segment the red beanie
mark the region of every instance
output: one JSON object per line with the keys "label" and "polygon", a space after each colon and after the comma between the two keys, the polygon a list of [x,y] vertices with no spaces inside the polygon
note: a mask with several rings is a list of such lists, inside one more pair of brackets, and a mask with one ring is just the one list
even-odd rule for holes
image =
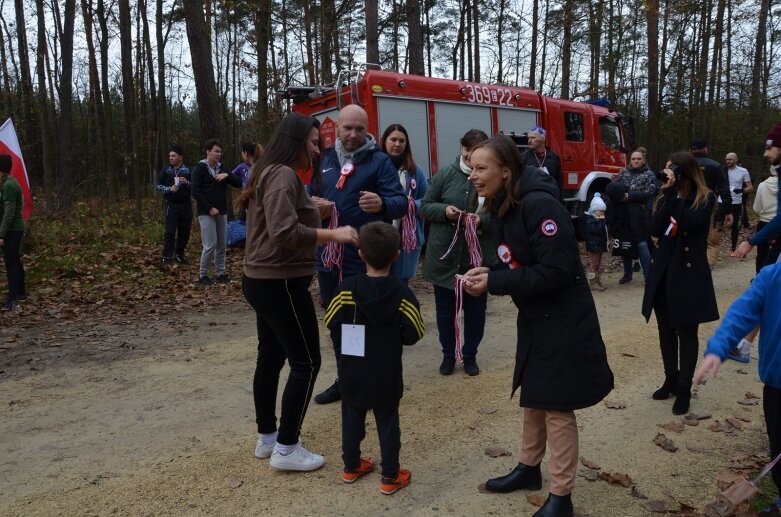
{"label": "red beanie", "polygon": [[766,140],[765,147],[777,147],[781,148],[781,123],[778,123],[773,127],[767,135]]}

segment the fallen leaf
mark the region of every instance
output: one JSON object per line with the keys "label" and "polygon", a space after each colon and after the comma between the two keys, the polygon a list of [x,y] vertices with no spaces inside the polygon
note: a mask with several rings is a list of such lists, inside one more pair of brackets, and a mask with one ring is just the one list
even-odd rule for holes
{"label": "fallen leaf", "polygon": [[722,471],[717,474],[716,479],[716,483],[719,489],[723,491],[734,483],[741,480],[745,479],[742,475],[732,470],[727,469]]}
{"label": "fallen leaf", "polygon": [[676,512],[681,506],[676,502],[667,500],[652,500],[646,502],[643,506],[648,510],[655,513],[669,513]]}
{"label": "fallen leaf", "polygon": [[758,405],[759,401],[756,399],[743,399],[745,400],[738,401],[738,404],[749,406],[751,406]]}
{"label": "fallen leaf", "polygon": [[737,429],[742,429],[742,425],[740,421],[738,419],[729,417],[724,420],[729,424],[729,425]]}
{"label": "fallen leaf", "polygon": [[703,515],[706,517],[727,517],[734,514],[732,505],[725,501],[720,500],[711,503],[706,506],[703,510]]}
{"label": "fallen leaf", "polygon": [[709,426],[708,429],[713,432],[721,432],[726,431],[731,429],[731,426],[726,425],[721,423],[721,422],[717,420]]}
{"label": "fallen leaf", "polygon": [[759,399],[760,397],[755,394],[751,392],[746,392],[744,396],[745,396],[746,399]]}
{"label": "fallen leaf", "polygon": [[581,457],[580,460],[581,464],[586,467],[590,469],[599,470],[601,469],[601,467],[590,461],[585,459],[586,458]]}
{"label": "fallen leaf", "polygon": [[627,357],[635,358],[638,356],[628,353],[623,353],[620,355]]}
{"label": "fallen leaf", "polygon": [[498,411],[498,409],[496,408],[486,408],[478,411],[480,413],[488,415],[492,414]]}
{"label": "fallen leaf", "polygon": [[528,502],[535,506],[539,507],[543,505],[545,503],[545,499],[542,494],[537,493],[533,493],[535,494],[527,494],[526,498]]}
{"label": "fallen leaf", "polygon": [[686,419],[695,420],[704,420],[709,419],[713,416],[710,414],[702,414],[702,415],[694,413],[689,414],[685,416]]}
{"label": "fallen leaf", "polygon": [[752,420],[744,416],[738,416],[736,415],[733,417],[742,422],[748,423],[752,422],[750,421]]}
{"label": "fallen leaf", "polygon": [[663,449],[670,452],[676,452],[678,449],[674,444],[672,440],[668,438],[662,433],[657,433],[657,434],[652,443],[653,443],[659,446]]}
{"label": "fallen leaf", "polygon": [[596,481],[598,478],[599,471],[587,468],[581,469],[580,470],[578,475],[584,478],[589,481]]}
{"label": "fallen leaf", "polygon": [[243,481],[242,481],[231,475],[226,478],[227,486],[230,488],[235,489],[239,487],[243,484]]}
{"label": "fallen leaf", "polygon": [[633,486],[631,490],[631,495],[636,498],[644,500],[649,499],[645,495],[638,490],[636,486]]}
{"label": "fallen leaf", "polygon": [[738,369],[735,371],[739,374],[747,375],[749,373],[746,370],[742,369]]}
{"label": "fallen leaf", "polygon": [[484,452],[490,457],[495,458],[503,456],[511,456],[512,454],[504,448],[498,447],[487,447]]}
{"label": "fallen leaf", "polygon": [[672,421],[665,424],[657,424],[657,426],[666,430],[677,433],[682,433],[684,430],[684,423]]}
{"label": "fallen leaf", "polygon": [[627,474],[619,473],[603,472],[598,473],[598,478],[604,480],[611,484],[617,484],[626,487],[632,486],[632,479]]}
{"label": "fallen leaf", "polygon": [[605,404],[606,408],[615,409],[623,409],[627,407],[625,403],[616,401],[607,401],[606,399]]}
{"label": "fallen leaf", "polygon": [[692,426],[698,426],[699,424],[699,420],[695,419],[684,418],[682,421],[685,425]]}

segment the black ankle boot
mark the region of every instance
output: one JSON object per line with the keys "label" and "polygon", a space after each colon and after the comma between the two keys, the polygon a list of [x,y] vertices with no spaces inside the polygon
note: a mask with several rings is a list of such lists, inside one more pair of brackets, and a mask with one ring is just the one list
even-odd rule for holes
{"label": "black ankle boot", "polygon": [[676,400],[673,405],[672,409],[673,415],[681,415],[685,414],[689,411],[691,396],[691,392],[690,387],[678,387],[676,394]]}
{"label": "black ankle boot", "polygon": [[549,494],[548,498],[544,504],[532,517],[573,517],[574,512],[571,499],[571,495],[561,496]]}
{"label": "black ankle boot", "polygon": [[677,387],[677,378],[675,374],[671,376],[666,376],[665,381],[661,387],[652,394],[652,399],[657,400],[665,400],[672,394],[676,393]]}
{"label": "black ankle boot", "polygon": [[499,493],[506,493],[522,489],[535,490],[539,490],[542,486],[540,465],[530,466],[520,463],[509,474],[497,478],[489,479],[486,483],[486,487],[489,491]]}

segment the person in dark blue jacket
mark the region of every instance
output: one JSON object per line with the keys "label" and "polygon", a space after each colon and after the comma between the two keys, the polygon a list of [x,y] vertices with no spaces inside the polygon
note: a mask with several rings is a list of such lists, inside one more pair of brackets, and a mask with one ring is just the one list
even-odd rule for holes
{"label": "person in dark blue jacket", "polygon": [[[329,219],[323,221],[324,226],[351,226],[358,230],[366,223],[377,221],[388,221],[401,218],[407,211],[407,199],[402,189],[396,168],[368,131],[368,114],[357,105],[347,105],[340,111],[337,121],[337,143],[325,152],[320,161],[319,169],[312,179],[310,189],[312,194],[333,202],[334,208]],[[322,305],[327,308],[341,280],[365,271],[365,266],[360,259],[355,245],[324,245],[318,249],[316,266]],[[338,381],[315,397],[315,402],[321,404],[339,401]]]}
{"label": "person in dark blue jacket", "polygon": [[164,267],[168,267],[174,259],[178,263],[182,264],[186,262],[184,253],[190,237],[193,215],[192,211],[190,182],[191,176],[189,168],[183,164],[183,150],[181,145],[175,144],[170,147],[169,158],[169,165],[161,170],[155,187],[157,191],[163,193],[165,200],[165,227],[162,263]]}

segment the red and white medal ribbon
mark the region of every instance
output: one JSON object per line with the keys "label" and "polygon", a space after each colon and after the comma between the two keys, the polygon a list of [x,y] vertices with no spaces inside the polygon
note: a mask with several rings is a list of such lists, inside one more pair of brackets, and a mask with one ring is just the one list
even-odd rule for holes
{"label": "red and white medal ribbon", "polygon": [[416,211],[416,206],[414,196],[414,191],[416,187],[416,183],[414,178],[410,178],[410,190],[408,198],[408,209],[406,214],[402,219],[402,249],[406,252],[413,252],[417,247],[417,241],[416,232],[417,228]]}
{"label": "red and white medal ribbon", "polygon": [[670,216],[670,223],[665,232],[665,236],[668,236],[673,238],[676,237],[678,228],[678,224],[674,217]]}
{"label": "red and white medal ribbon", "polygon": [[[322,257],[323,265],[328,268],[339,268],[339,281],[342,282],[342,269],[344,253],[344,244],[331,241],[326,244],[323,250]],[[328,229],[334,229],[338,227],[338,211],[334,205],[329,224]]]}
{"label": "red and white medal ribbon", "polygon": [[470,256],[470,262],[473,267],[479,267],[482,263],[482,254],[476,231],[476,224],[478,216],[475,214],[470,214],[465,212],[461,212],[457,221],[453,239],[447,250],[440,259],[441,260],[447,257],[454,247],[457,241],[460,232],[461,220],[464,219],[464,230],[465,238]]}
{"label": "red and white medal ribbon", "polygon": [[353,163],[346,163],[341,169],[340,173],[340,177],[335,188],[339,189],[343,188],[344,185],[348,176],[352,174],[355,168]]}
{"label": "red and white medal ribbon", "polygon": [[461,320],[463,312],[463,296],[464,298],[463,286],[466,281],[466,277],[463,275],[455,275],[455,317],[454,321],[455,341],[455,357],[458,362],[463,363],[462,343],[461,334]]}

